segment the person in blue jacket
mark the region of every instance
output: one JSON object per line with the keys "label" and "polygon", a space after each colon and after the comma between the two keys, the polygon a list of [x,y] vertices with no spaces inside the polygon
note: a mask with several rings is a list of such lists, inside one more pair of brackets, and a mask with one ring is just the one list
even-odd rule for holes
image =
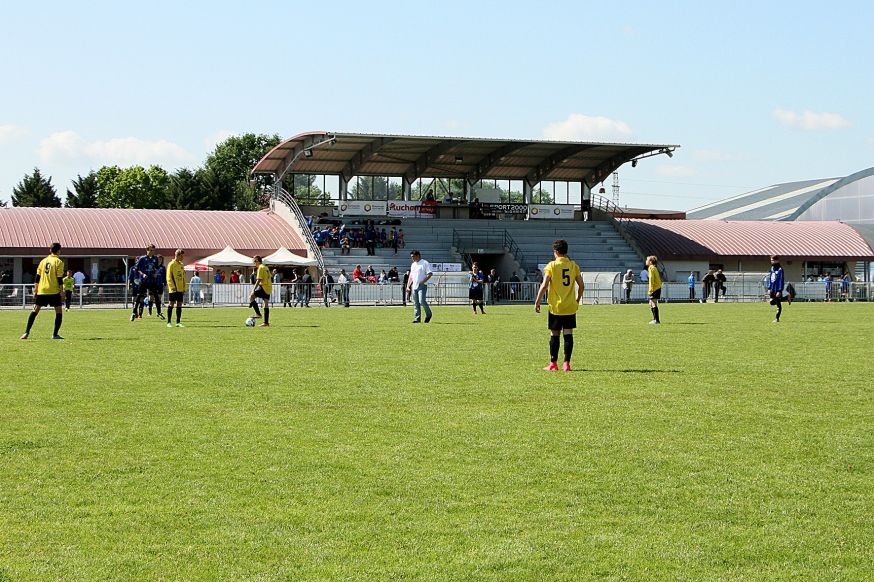
{"label": "person in blue jacket", "polygon": [[773,323],[779,323],[782,311],[782,307],[784,284],[784,273],[780,263],[780,257],[776,255],[771,256],[771,267],[768,278],[768,289],[770,300],[770,304],[777,307],[776,317]]}
{"label": "person in blue jacket", "polygon": [[689,296],[689,300],[695,301],[695,290],[696,278],[694,272],[690,272],[688,279]]}

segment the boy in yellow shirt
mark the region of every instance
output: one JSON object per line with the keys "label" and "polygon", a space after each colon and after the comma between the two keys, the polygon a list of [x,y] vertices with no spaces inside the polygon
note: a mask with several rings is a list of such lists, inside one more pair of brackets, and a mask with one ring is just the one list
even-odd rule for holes
{"label": "boy in yellow shirt", "polygon": [[[579,266],[567,257],[568,243],[564,240],[556,240],[553,244],[553,252],[555,259],[544,268],[544,276],[535,301],[535,312],[539,313],[542,299],[547,292],[549,309],[548,319],[550,359],[550,364],[543,369],[546,371],[558,371],[559,334],[564,336],[564,355],[563,370],[567,372],[571,371],[570,361],[573,349],[573,330],[576,326],[576,313],[584,292],[584,285]],[[574,288],[576,283],[576,293]]]}
{"label": "boy in yellow shirt", "polygon": [[649,305],[654,318],[649,322],[652,326],[660,324],[658,301],[661,295],[662,284],[659,272],[657,268],[658,260],[655,254],[647,257],[646,262],[649,282],[648,285],[648,291]]}
{"label": "boy in yellow shirt", "polygon": [[184,327],[181,323],[181,316],[186,286],[183,264],[184,252],[182,249],[176,249],[174,260],[169,263],[166,270],[166,282],[169,294],[168,297],[169,301],[168,303],[167,328],[172,327],[172,317],[174,305],[176,306],[176,327],[180,328]]}
{"label": "boy in yellow shirt", "polygon": [[29,316],[25,333],[19,339],[27,340],[38,313],[42,307],[54,307],[56,314],[52,339],[64,340],[59,334],[63,316],[61,294],[64,271],[64,264],[60,257],[61,244],[56,242],[52,244],[49,255],[40,262],[38,266],[34,283],[34,301],[33,310]]}

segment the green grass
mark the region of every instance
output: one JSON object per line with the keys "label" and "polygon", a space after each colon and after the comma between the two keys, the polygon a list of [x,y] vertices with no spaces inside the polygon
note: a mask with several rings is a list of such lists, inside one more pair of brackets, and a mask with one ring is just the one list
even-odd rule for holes
{"label": "green grass", "polygon": [[648,326],[647,306],[583,306],[578,318],[573,374],[541,372],[548,355],[545,316],[528,307],[497,307],[476,318],[462,307],[437,307],[430,325],[410,325],[410,308],[274,309],[272,329],[245,329],[243,309],[188,310],[185,329],[168,329],[151,319],[130,324],[122,311],[74,311],[64,318],[65,343],[49,341],[53,313],[42,312],[29,341],[18,341],[27,312],[0,311],[0,580],[167,579],[326,580],[330,579],[543,580],[869,579],[874,577],[874,400],[872,394],[874,304],[795,304],[784,309],[784,323],[771,325],[772,309],[765,304],[663,305],[663,326]]}

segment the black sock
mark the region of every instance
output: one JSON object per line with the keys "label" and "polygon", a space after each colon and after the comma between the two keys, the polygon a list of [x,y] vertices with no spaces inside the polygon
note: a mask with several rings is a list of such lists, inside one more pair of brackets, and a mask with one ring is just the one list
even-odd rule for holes
{"label": "black sock", "polygon": [[655,321],[660,323],[659,314],[659,309],[657,305],[653,310]]}
{"label": "black sock", "polygon": [[162,314],[162,306],[161,302],[157,302],[156,305],[157,313],[160,317]]}
{"label": "black sock", "polygon": [[[176,308],[176,323],[179,324],[181,320],[182,309],[182,305],[177,305]],[[170,313],[169,316],[172,317],[172,313]]]}
{"label": "black sock", "polygon": [[484,313],[484,309],[482,301],[479,305],[481,313]]}
{"label": "black sock", "polygon": [[250,304],[250,307],[253,308],[257,316],[261,316],[261,313],[256,301],[253,300]]}
{"label": "black sock", "polygon": [[269,324],[269,314],[270,310],[269,307],[265,306],[264,311],[264,322],[265,324]]}
{"label": "black sock", "polygon": [[556,335],[550,335],[549,343],[550,355],[550,362],[557,362],[559,350],[560,341],[560,337]]}
{"label": "black sock", "polygon": [[477,307],[476,303],[474,303],[472,304],[473,312],[476,313]]}
{"label": "black sock", "polygon": [[58,335],[62,322],[63,315],[60,313],[55,313],[54,335]]}
{"label": "black sock", "polygon": [[31,311],[30,316],[29,314],[26,330],[26,332],[24,332],[29,334],[37,316],[37,312],[33,311]]}
{"label": "black sock", "polygon": [[574,344],[574,339],[573,334],[564,334],[564,362],[570,362]]}
{"label": "black sock", "polygon": [[657,317],[656,314],[656,309],[655,307],[651,307],[651,311],[654,322],[655,321]]}

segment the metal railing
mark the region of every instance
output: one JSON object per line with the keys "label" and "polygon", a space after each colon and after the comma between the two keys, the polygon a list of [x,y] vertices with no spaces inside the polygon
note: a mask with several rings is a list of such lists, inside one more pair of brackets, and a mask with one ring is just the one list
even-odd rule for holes
{"label": "metal railing", "polygon": [[525,260],[524,252],[507,230],[465,230],[453,229],[452,236],[452,245],[465,259],[469,268],[471,261],[471,255],[498,248],[510,253],[524,270],[528,270]]}
{"label": "metal railing", "polygon": [[324,272],[324,260],[320,249],[304,216],[297,203],[294,199],[287,191],[280,187],[278,188],[274,187],[272,193],[275,199],[289,207],[292,211],[297,219],[299,227],[309,247],[310,252],[316,259],[318,264],[319,272]]}

